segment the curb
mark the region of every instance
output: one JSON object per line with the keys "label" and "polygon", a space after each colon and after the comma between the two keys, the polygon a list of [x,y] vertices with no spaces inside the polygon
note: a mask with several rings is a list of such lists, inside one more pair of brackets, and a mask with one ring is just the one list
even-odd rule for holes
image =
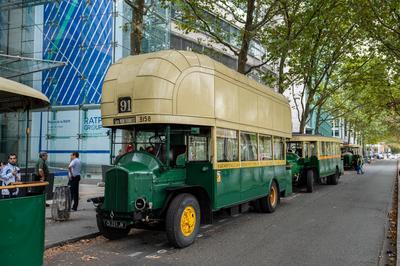
{"label": "curb", "polygon": [[45,246],[45,250],[56,247],[60,247],[65,245],[68,244],[74,243],[79,241],[83,239],[91,239],[101,235],[100,231],[95,233],[93,233],[81,236],[74,238],[69,239],[54,243],[50,244]]}

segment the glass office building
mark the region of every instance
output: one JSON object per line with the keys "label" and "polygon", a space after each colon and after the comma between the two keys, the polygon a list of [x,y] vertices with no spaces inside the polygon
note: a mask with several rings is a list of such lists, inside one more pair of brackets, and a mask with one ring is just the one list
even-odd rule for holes
{"label": "glass office building", "polygon": [[[69,160],[69,154],[73,151],[80,151],[85,174],[98,175],[101,171],[100,165],[111,163],[109,131],[101,127],[100,101],[103,80],[110,64],[130,54],[130,41],[132,10],[123,0],[60,0],[56,1],[32,0],[0,0],[0,76],[21,82],[45,93],[51,101],[51,109],[33,112],[29,118],[32,122],[30,145],[30,161],[35,162],[39,151],[48,151],[50,166],[65,168]],[[191,50],[206,53],[232,68],[236,68],[237,60],[233,57],[218,51],[210,52],[210,48],[204,46],[193,38],[189,38],[176,29],[176,11],[168,7],[163,7],[156,1],[144,18],[145,29],[142,44],[143,53],[167,49]],[[5,160],[8,152],[16,152],[21,155],[25,153],[25,136],[26,112],[0,114],[0,160]],[[249,55],[256,61],[265,53],[259,44],[252,42]],[[237,30],[231,25],[224,27],[231,32]]]}

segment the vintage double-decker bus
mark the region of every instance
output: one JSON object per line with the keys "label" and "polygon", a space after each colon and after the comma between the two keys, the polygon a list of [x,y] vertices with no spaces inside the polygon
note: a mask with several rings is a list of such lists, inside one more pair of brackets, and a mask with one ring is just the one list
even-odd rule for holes
{"label": "vintage double-decker bus", "polygon": [[314,189],[314,184],[326,183],[333,185],[337,185],[341,174],[343,174],[343,165],[341,160],[340,147],[340,140],[336,138],[313,135],[295,135],[287,142],[287,161],[292,167],[293,185],[306,186],[307,192],[311,193]]}
{"label": "vintage double-decker bus", "polygon": [[103,127],[112,128],[113,150],[119,151],[115,167],[106,172],[104,198],[97,199],[97,217],[99,230],[106,238],[113,239],[125,236],[133,228],[159,221],[164,222],[169,241],[176,247],[185,247],[193,242],[199,230],[200,223],[211,223],[213,211],[239,206],[243,207],[250,201],[259,212],[274,212],[281,196],[289,195],[292,190],[291,173],[286,167],[285,140],[291,137],[291,113],[287,100],[281,95],[203,55],[185,51],[162,51],[160,52],[126,57],[110,67],[104,82],[101,107]]}
{"label": "vintage double-decker bus", "polygon": [[341,150],[343,161],[344,169],[355,169],[357,162],[358,158],[363,158],[362,151],[362,147],[356,144],[344,144],[341,146]]}

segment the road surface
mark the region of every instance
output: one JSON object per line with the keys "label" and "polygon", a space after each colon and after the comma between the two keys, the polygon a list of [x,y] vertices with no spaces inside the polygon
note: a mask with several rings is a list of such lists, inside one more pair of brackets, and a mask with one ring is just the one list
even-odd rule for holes
{"label": "road surface", "polygon": [[385,234],[385,229],[396,168],[396,161],[381,160],[365,167],[366,173],[358,176],[354,171],[346,172],[337,186],[322,185],[317,187],[315,192],[311,194],[300,192],[294,194],[290,197],[282,200],[279,209],[274,214],[262,214],[250,212],[233,217],[217,216],[213,225],[202,227],[199,236],[193,245],[184,249],[174,249],[168,243],[164,232],[133,230],[127,238],[115,241],[108,241],[101,237],[90,241],[77,243],[52,252],[46,259],[46,265],[247,265],[378,265]]}

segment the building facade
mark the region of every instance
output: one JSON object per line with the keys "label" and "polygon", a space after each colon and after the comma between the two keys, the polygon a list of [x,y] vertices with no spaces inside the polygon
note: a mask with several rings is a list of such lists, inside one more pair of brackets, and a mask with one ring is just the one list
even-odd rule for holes
{"label": "building facade", "polygon": [[[51,109],[33,112],[30,116],[31,121],[30,160],[34,162],[39,151],[48,151],[50,166],[65,168],[69,160],[69,154],[73,151],[80,151],[86,177],[100,174],[102,165],[110,164],[112,160],[110,152],[110,137],[109,130],[101,127],[100,102],[101,98],[102,82],[109,66],[117,60],[130,54],[131,8],[122,0],[98,0],[82,1],[78,0],[46,1],[22,1],[20,5],[10,5],[8,0],[0,0],[0,75],[21,82],[41,91],[51,100]],[[236,68],[237,61],[233,56],[216,46],[210,49],[207,43],[207,35],[199,33],[185,34],[178,29],[176,11],[169,7],[163,7],[156,1],[145,17],[145,30],[142,45],[143,53],[167,49],[190,50],[208,54],[217,60],[232,68]],[[12,113],[0,115],[1,160],[5,159],[7,153],[14,152],[25,155],[24,137],[26,113]],[[12,75],[8,73],[4,63],[7,56],[24,57],[14,69],[27,65],[25,72]],[[265,51],[253,41],[250,48],[249,65],[259,63]],[[29,64],[29,60],[42,67],[34,68]],[[228,24],[230,32],[238,29]]]}

